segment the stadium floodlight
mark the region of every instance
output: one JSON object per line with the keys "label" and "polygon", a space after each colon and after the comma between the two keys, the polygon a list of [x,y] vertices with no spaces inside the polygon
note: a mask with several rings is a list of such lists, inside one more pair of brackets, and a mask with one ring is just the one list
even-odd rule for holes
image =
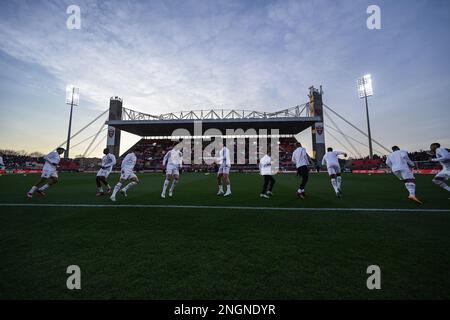
{"label": "stadium floodlight", "polygon": [[79,104],[80,95],[79,88],[78,88],[73,85],[67,85],[66,90],[66,104],[76,106],[80,105]]}
{"label": "stadium floodlight", "polygon": [[71,106],[70,113],[69,121],[68,134],[67,143],[64,158],[69,158],[70,143],[71,131],[72,121],[73,107],[79,105],[80,96],[79,89],[73,85],[68,85],[66,88],[66,104]]}
{"label": "stadium floodlight", "polygon": [[365,98],[371,96],[373,96],[373,89],[371,76],[372,75],[369,74],[365,75],[357,81],[358,85],[358,93],[360,98]]}
{"label": "stadium floodlight", "polygon": [[365,99],[366,110],[367,122],[368,133],[369,147],[369,156],[371,160],[373,157],[373,153],[372,142],[370,124],[369,114],[368,103],[368,98],[369,96],[373,96],[373,91],[371,75],[370,74],[366,74],[361,78],[359,78],[357,82],[358,92],[359,97]]}

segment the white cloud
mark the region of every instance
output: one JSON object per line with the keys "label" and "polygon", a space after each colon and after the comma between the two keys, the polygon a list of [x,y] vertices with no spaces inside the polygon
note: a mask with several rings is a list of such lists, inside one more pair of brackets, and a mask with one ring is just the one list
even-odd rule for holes
{"label": "white cloud", "polygon": [[[257,8],[251,11],[236,12],[233,8],[226,11],[218,11],[210,6],[199,8],[196,0],[190,8],[191,14],[174,13],[162,3],[156,3],[156,12],[139,3],[125,2],[90,2],[80,3],[82,18],[82,30],[67,30],[64,21],[67,16],[63,6],[51,2],[39,7],[22,8],[20,24],[15,20],[1,21],[0,48],[16,58],[43,66],[60,81],[62,87],[67,83],[74,83],[81,87],[83,96],[103,106],[108,96],[121,95],[127,103],[145,111],[162,112],[193,106],[252,106],[261,108],[291,102],[293,97],[281,97],[278,92],[285,91],[285,86],[298,87],[283,80],[291,77],[289,64],[302,68],[282,49],[284,39],[293,40],[295,30],[273,29],[271,18],[282,19],[288,13],[291,20],[295,19],[295,10],[301,10],[294,2],[278,4],[276,9]],[[306,101],[306,89],[301,99]]]}

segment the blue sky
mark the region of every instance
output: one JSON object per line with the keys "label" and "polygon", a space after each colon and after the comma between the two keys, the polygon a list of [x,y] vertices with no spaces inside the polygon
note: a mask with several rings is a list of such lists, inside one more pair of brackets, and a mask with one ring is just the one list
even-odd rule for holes
{"label": "blue sky", "polygon": [[[366,1],[362,0],[256,1],[210,1],[202,0],[180,1],[3,1],[0,16],[0,148],[47,152],[65,140],[69,109],[64,104],[65,86],[72,82],[81,88],[81,104],[74,114],[74,131],[107,108],[110,96],[121,96],[126,107],[154,114],[191,109],[232,108],[273,111],[307,102],[308,87],[323,85],[325,103],[365,130],[364,104],[356,94],[356,78],[367,73],[372,73],[375,94],[370,100],[373,137],[389,147],[395,143],[408,150],[426,149],[433,140],[450,147],[449,121],[450,81],[450,1],[441,0],[414,0]],[[370,30],[366,28],[367,6],[376,3],[381,9],[382,30]],[[66,29],[67,8],[72,3],[81,8],[81,30]],[[137,140],[135,136],[125,135],[123,150]],[[361,140],[365,140],[343,125],[343,130]],[[334,139],[327,135],[329,144],[342,149]],[[96,132],[97,124],[80,139]],[[83,147],[72,151],[72,155],[83,153]],[[100,148],[91,155],[100,155]],[[305,141],[308,146],[309,137],[306,133]],[[359,152],[367,153],[363,146]]]}

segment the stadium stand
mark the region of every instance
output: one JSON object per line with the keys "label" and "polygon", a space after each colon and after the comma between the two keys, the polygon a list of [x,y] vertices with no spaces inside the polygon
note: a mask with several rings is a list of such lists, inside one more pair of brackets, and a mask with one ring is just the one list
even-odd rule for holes
{"label": "stadium stand", "polygon": [[[121,160],[124,156],[138,147],[144,151],[144,157],[138,161],[136,168],[139,171],[162,171],[162,160],[167,151],[172,147],[173,143],[171,140],[143,138],[123,154],[116,165],[115,169],[119,171]],[[3,154],[6,170],[40,170],[45,162],[42,156],[38,157],[31,156],[10,152],[7,154]],[[387,168],[385,164],[386,157],[375,156],[374,159],[365,158],[359,159],[340,160],[341,166],[349,171],[354,170],[375,170]],[[94,171],[98,169],[101,158],[78,158],[66,160],[62,158],[59,170],[71,172],[88,171]],[[280,138],[279,147],[280,171],[289,171],[294,169],[291,159],[292,154],[295,149],[295,138]],[[422,169],[440,169],[439,163],[429,161],[430,155],[425,151],[417,151],[409,153],[410,159],[416,163],[417,168]],[[245,164],[233,164],[233,172],[255,171],[259,168],[254,164],[249,164],[249,140],[246,138],[245,159]],[[210,165],[203,164],[198,164],[184,165],[184,170],[192,172],[214,172],[215,167]],[[203,148],[211,142],[209,141],[203,141]],[[311,169],[318,169],[316,164],[312,164]]]}
{"label": "stadium stand", "polygon": [[[5,170],[41,170],[45,162],[44,157],[34,157],[23,155],[12,154],[2,155],[5,165]],[[66,160],[62,158],[59,170],[62,171],[68,171],[77,172],[81,170],[80,164],[78,159],[73,160],[71,159]]]}
{"label": "stadium stand", "polygon": [[[155,171],[161,170],[162,166],[162,160],[165,154],[169,151],[173,144],[172,140],[155,140],[143,138],[131,148],[125,152],[120,159],[121,160],[124,156],[126,154],[138,148],[142,149],[144,153],[144,160],[137,164],[140,170]],[[291,155],[295,148],[295,138],[281,138],[279,143],[280,159],[280,168],[283,170],[293,169],[293,166],[291,162]],[[232,168],[235,171],[251,171],[259,169],[257,164],[249,164],[249,153],[250,143],[249,139],[245,139],[245,163],[241,164],[234,164]],[[199,171],[210,171],[214,170],[214,166],[208,165],[203,162],[202,164],[188,164],[184,165],[184,170],[196,172]],[[203,141],[202,146],[202,151],[208,144],[212,141]],[[236,163],[237,155],[237,143],[236,141],[234,153]],[[191,150],[193,150],[195,142],[191,142]],[[270,139],[267,143],[270,144]],[[213,154],[209,156],[214,156]]]}

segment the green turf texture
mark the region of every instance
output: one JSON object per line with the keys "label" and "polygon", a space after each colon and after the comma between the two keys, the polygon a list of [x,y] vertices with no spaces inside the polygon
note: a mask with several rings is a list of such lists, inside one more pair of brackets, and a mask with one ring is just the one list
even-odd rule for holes
{"label": "green turf texture", "polygon": [[[322,212],[296,212],[244,210],[160,208],[75,208],[0,207],[0,299],[446,299],[450,298],[450,213]],[[417,176],[418,196],[426,202],[421,206],[408,202],[405,187],[393,175],[343,175],[344,198],[336,199],[326,174],[311,174],[305,201],[296,198],[297,178],[292,174],[278,174],[273,198],[269,200],[258,198],[263,178],[255,174],[231,174],[233,194],[231,198],[218,198],[214,174],[183,174],[172,198],[160,199],[163,174],[138,174],[142,183],[130,191],[127,200],[119,195],[117,204],[148,204],[293,207],[450,209],[449,194],[432,184],[430,176]],[[95,174],[61,174],[59,184],[49,189],[46,198],[35,196],[31,201],[24,195],[39,176],[0,176],[0,203],[110,204],[109,199],[95,197]],[[82,290],[66,289],[66,267],[73,264],[81,266]],[[366,268],[370,265],[379,265],[382,273],[382,290],[368,290]],[[113,173],[108,180],[114,185],[119,177]]]}

